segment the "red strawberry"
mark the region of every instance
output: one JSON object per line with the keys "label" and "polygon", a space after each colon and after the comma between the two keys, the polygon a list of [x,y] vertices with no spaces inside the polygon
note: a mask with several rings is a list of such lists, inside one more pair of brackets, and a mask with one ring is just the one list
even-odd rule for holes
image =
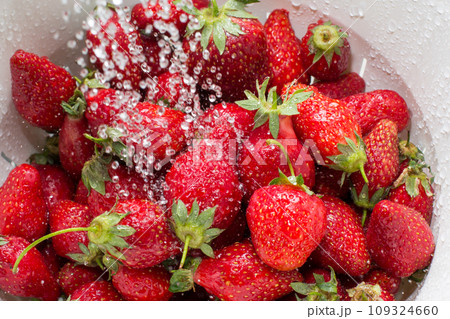
{"label": "red strawberry", "polygon": [[277,9],[270,14],[264,25],[264,31],[267,43],[267,53],[269,60],[269,65],[272,70],[273,76],[271,84],[277,87],[277,91],[280,95],[284,85],[295,81],[309,85],[310,79],[302,63],[300,52],[301,50],[300,43],[297,38],[289,20],[289,12],[284,9]]}
{"label": "red strawberry", "polygon": [[298,114],[293,116],[294,129],[298,138],[302,141],[311,141],[315,147],[313,154],[316,160],[326,164],[334,169],[343,170],[344,172],[351,173],[359,170],[363,171],[363,167],[367,159],[365,152],[365,147],[361,137],[361,131],[359,126],[353,116],[347,109],[345,105],[338,100],[331,99],[319,93],[314,87],[299,84],[290,88],[287,93],[292,94],[298,90],[304,89],[308,92],[313,92],[313,95],[305,101],[297,104]]}
{"label": "red strawberry", "polygon": [[101,10],[96,21],[86,34],[86,47],[88,48],[90,59],[98,69],[103,79],[112,83],[115,88],[128,90],[132,89],[139,90],[139,86],[142,76],[141,63],[145,62],[145,57],[142,53],[142,41],[139,33],[135,28],[135,26],[128,21],[122,10],[117,12],[108,8],[99,6],[96,10]]}
{"label": "red strawberry", "polygon": [[363,282],[359,284],[354,288],[347,290],[349,296],[348,300],[353,301],[395,301],[394,297],[388,292],[382,288],[377,284],[371,284]]}
{"label": "red strawberry", "polygon": [[349,179],[344,177],[344,181],[342,184],[342,180],[344,172],[331,169],[326,166],[317,165],[315,172],[315,183],[313,189],[314,192],[318,194],[334,196],[343,199],[345,199],[349,193],[350,188],[350,184]]}
{"label": "red strawberry", "polygon": [[216,157],[208,158],[207,148],[201,145],[197,148],[195,148],[177,157],[173,165],[168,172],[165,179],[167,186],[164,190],[165,197],[170,205],[176,200],[180,200],[190,209],[196,199],[201,210],[212,207],[217,206],[214,218],[213,227],[223,229],[227,228],[231,224],[241,208],[242,193],[238,185],[240,185],[235,167],[224,160],[217,159]]}
{"label": "red strawberry", "polygon": [[320,93],[328,97],[335,99],[342,99],[348,96],[357,94],[365,91],[365,83],[364,79],[354,72],[350,72],[350,73],[342,75],[334,81],[322,82],[317,82],[312,85],[317,88]]}
{"label": "red strawberry", "polygon": [[[251,132],[248,139],[244,141],[239,151],[238,164],[240,179],[244,187],[244,197],[247,203],[251,196],[257,189],[269,185],[269,183],[275,178],[279,176],[279,168],[284,174],[289,174],[289,166],[286,158],[280,148],[274,145],[266,143],[266,140],[272,138],[268,125],[264,125]],[[294,162],[292,163],[295,175],[301,174],[304,180],[305,185],[312,187],[315,181],[314,160],[298,140],[292,127],[291,117],[286,116],[280,120],[280,130],[277,141],[283,145],[287,152],[288,156]]]}
{"label": "red strawberry", "polygon": [[0,235],[12,235],[22,237],[32,242],[46,233],[48,224],[47,209],[42,188],[41,178],[38,170],[29,164],[21,164],[15,168],[10,172],[6,181],[0,189]]}
{"label": "red strawberry", "polygon": [[340,199],[325,195],[321,198],[325,205],[327,212],[327,233],[316,250],[311,255],[313,262],[325,268],[328,266],[332,267],[337,273],[345,273],[351,276],[359,276],[368,272],[370,267],[370,257],[367,248],[366,240],[363,231],[359,217],[352,208]]}
{"label": "red strawberry", "polygon": [[46,165],[32,164],[39,172],[41,179],[43,193],[46,203],[48,211],[61,200],[72,199],[75,190],[75,186],[73,181],[68,175],[60,166],[52,165]]}
{"label": "red strawberry", "polygon": [[119,269],[117,273],[113,275],[112,280],[113,285],[119,292],[125,300],[136,301],[162,301],[169,300],[173,295],[169,290],[169,285],[170,275],[163,267],[157,267],[141,269],[134,269],[122,266]]}
{"label": "red strawberry", "polygon": [[127,109],[132,109],[139,101],[141,97],[136,91],[122,91],[111,89],[95,89],[89,91],[86,95],[87,108],[85,114],[85,116],[88,122],[91,133],[95,136],[97,136],[98,129],[100,125],[112,126],[119,115]]}
{"label": "red strawberry", "polygon": [[87,188],[84,184],[82,180],[81,179],[78,183],[75,194],[73,200],[78,203],[84,205],[88,205],[88,200],[89,192]]}
{"label": "red strawberry", "polygon": [[247,210],[247,220],[251,235],[251,238],[259,257],[268,265],[276,269],[286,271],[298,268],[304,264],[311,253],[316,249],[326,232],[326,210],[324,204],[318,197],[308,194],[299,187],[288,185],[271,185],[256,190],[251,197]]}
{"label": "red strawberry", "polygon": [[98,268],[88,267],[71,262],[67,262],[61,269],[58,275],[58,281],[63,291],[66,295],[70,295],[76,290],[85,284],[90,283],[97,280],[101,278],[103,272]]}
{"label": "red strawberry", "polygon": [[243,241],[247,236],[248,229],[247,227],[247,223],[246,219],[245,212],[241,211],[236,217],[231,225],[226,229],[216,238],[212,241],[211,245],[214,251],[225,247],[237,242]]}
{"label": "red strawberry", "polygon": [[[253,89],[256,80],[262,81],[265,77],[269,76],[271,71],[269,67],[266,51],[266,43],[263,25],[252,15],[245,10],[245,6],[248,1],[236,0],[219,8],[215,0],[212,0],[209,7],[200,11],[195,9],[182,8],[200,20],[205,22],[196,25],[188,30],[184,44],[184,48],[188,55],[187,65],[189,69],[189,74],[198,79],[198,83],[203,90],[212,92],[220,99],[231,102],[244,97],[244,89]],[[203,36],[200,41],[195,35],[198,30]]]}
{"label": "red strawberry", "polygon": [[[79,204],[69,200],[64,200],[57,203],[50,212],[50,231],[53,232],[75,227],[88,227],[92,220],[93,216],[89,208],[89,207]],[[80,243],[87,246],[89,242],[86,232],[72,232],[70,233],[62,234],[52,238],[53,247],[58,255],[66,258],[70,258],[69,254],[81,253],[79,245]]]}
{"label": "red strawberry", "polygon": [[168,72],[171,62],[173,55],[172,49],[169,42],[152,36],[141,35],[142,42],[143,48],[143,53],[146,59],[145,64],[142,64],[142,71],[144,72],[146,79],[162,75],[163,73]]}
{"label": "red strawberry", "polygon": [[202,260],[195,273],[194,278],[195,283],[205,288],[207,292],[216,296],[222,300],[246,301],[255,300],[274,300],[293,291],[289,284],[294,281],[302,281],[302,276],[295,270],[285,272],[279,271],[269,267],[258,257],[252,244],[247,239],[244,242],[231,245],[216,252],[216,257]]}
{"label": "red strawberry", "polygon": [[369,92],[352,95],[342,99],[342,101],[346,104],[348,109],[352,112],[358,123],[361,126],[362,134],[365,135],[370,132],[377,123],[382,119],[389,119],[397,124],[398,130],[400,132],[404,130],[409,122],[410,117],[407,105],[405,101],[397,92],[389,90],[376,90]]}
{"label": "red strawberry", "polygon": [[18,257],[29,244],[26,240],[20,237],[12,236],[0,236],[0,289],[6,292],[17,296],[38,298],[44,300],[57,300],[60,294],[60,289],[55,279],[45,263],[43,257],[36,248],[32,248],[24,257],[15,274],[12,268]]}
{"label": "red strawberry", "polygon": [[393,276],[389,274],[385,271],[380,269],[373,269],[366,274],[363,279],[364,282],[375,285],[376,284],[380,285],[381,288],[387,292],[393,295],[398,292],[401,282],[401,278],[399,277]]}
{"label": "red strawberry", "polygon": [[56,251],[55,251],[51,242],[52,241],[47,241],[36,247],[42,255],[44,259],[44,261],[54,278],[58,278],[58,274],[62,265],[63,265],[63,261],[61,257],[57,255]]}
{"label": "red strawberry", "polygon": [[[399,171],[398,133],[396,123],[386,119],[379,122],[364,139],[366,145],[367,163],[363,166],[368,180],[368,197],[366,193],[366,198],[371,198],[375,192],[388,187],[394,182],[398,175]],[[361,194],[363,187],[366,184],[361,173],[357,172],[351,175],[351,179],[356,189],[357,194]]]}
{"label": "red strawberry", "polygon": [[147,98],[150,100],[155,102],[155,104],[161,104],[158,102],[162,101],[166,103],[172,108],[180,110],[184,110],[193,103],[190,100],[192,95],[191,90],[191,86],[186,83],[182,74],[178,72],[173,73],[169,71],[166,71],[158,76],[158,80],[154,83],[155,89],[150,88],[147,93]]}
{"label": "red strawberry", "polygon": [[318,79],[324,81],[329,81],[336,80],[347,68],[349,64],[350,52],[350,45],[347,39],[348,34],[342,31],[341,27],[331,24],[330,20],[327,22],[319,21],[309,25],[306,33],[301,40],[301,50],[302,62],[308,74],[313,76]]}
{"label": "red strawberry", "polygon": [[[104,189],[103,191],[92,189],[88,197],[88,206],[96,216],[108,211],[113,207],[117,200],[138,199],[148,199],[153,197],[151,183],[142,178],[137,172],[117,162],[112,162],[107,168],[106,174],[109,176],[104,182]],[[94,176],[95,182],[102,176]],[[88,177],[89,180],[91,184],[92,177]]]}
{"label": "red strawberry", "polygon": [[64,113],[61,107],[61,102],[66,101],[72,96],[76,87],[75,81],[69,73],[64,69],[50,62],[47,57],[39,57],[35,54],[26,52],[22,50],[17,50],[10,60],[12,91],[13,102],[21,116],[34,126],[50,131],[54,131],[60,128],[63,122]]}
{"label": "red strawberry", "polygon": [[402,277],[407,277],[414,273],[416,270],[421,269],[428,265],[431,259],[435,246],[433,235],[428,224],[421,214],[413,209],[397,203],[391,202],[387,200],[383,200],[376,205],[372,212],[366,234],[367,242],[369,251],[374,262],[383,269],[395,276]]}
{"label": "red strawberry", "polygon": [[123,299],[117,291],[110,282],[102,280],[87,283],[83,285],[77,289],[71,294],[70,299],[72,301],[122,301]]}

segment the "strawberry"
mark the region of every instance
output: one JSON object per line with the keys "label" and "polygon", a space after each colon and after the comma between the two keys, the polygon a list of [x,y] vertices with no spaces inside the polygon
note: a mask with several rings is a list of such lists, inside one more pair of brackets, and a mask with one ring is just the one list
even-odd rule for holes
{"label": "strawberry", "polygon": [[389,193],[388,200],[399,203],[414,209],[421,213],[425,220],[430,224],[433,212],[434,192],[432,185],[432,180],[425,174],[424,170],[429,167],[426,163],[422,152],[414,145],[408,141],[401,141],[399,144],[401,158],[408,158],[402,162],[400,170],[401,173],[394,183]]}
{"label": "strawberry", "polygon": [[326,81],[336,80],[347,68],[349,64],[350,52],[350,45],[347,39],[348,34],[342,31],[341,27],[334,25],[329,21],[325,22],[320,20],[309,25],[306,33],[301,40],[301,54],[302,62],[309,75],[313,76],[319,80]]}
{"label": "strawberry", "polygon": [[235,167],[224,160],[217,159],[216,157],[208,158],[207,148],[200,146],[178,156],[173,165],[167,173],[165,180],[167,186],[164,190],[164,194],[166,199],[170,204],[177,200],[181,200],[190,209],[196,199],[201,210],[217,206],[216,212],[214,218],[213,227],[225,229],[231,224],[241,208],[242,193],[238,185],[240,185]]}
{"label": "strawberry", "polygon": [[348,96],[357,94],[365,91],[365,83],[364,79],[354,72],[351,72],[346,74],[342,75],[334,81],[324,81],[314,83],[313,86],[317,88],[320,93],[324,95],[333,99],[342,99]]}
{"label": "strawberry", "polygon": [[428,265],[431,259],[435,246],[433,235],[428,224],[421,214],[413,209],[397,203],[384,200],[375,205],[370,218],[366,234],[368,248],[373,261],[379,266],[394,276],[403,277],[407,277],[414,273],[416,270],[421,269]]}
{"label": "strawberry", "polygon": [[286,95],[291,95],[299,90],[304,90],[313,94],[309,99],[297,104],[298,112],[293,118],[294,129],[298,138],[302,141],[312,141],[314,146],[313,155],[317,161],[324,163],[334,169],[341,170],[347,173],[351,173],[360,170],[363,174],[364,170],[363,168],[367,158],[365,152],[365,145],[361,138],[361,131],[359,125],[343,103],[338,100],[331,99],[321,94],[314,87],[298,84],[286,90]]}
{"label": "strawberry", "polygon": [[[269,186],[262,187],[254,192],[247,207],[247,221],[253,243],[258,256],[268,265],[279,270],[286,271],[301,267],[319,244],[326,232],[326,210],[323,202],[317,197],[304,185],[301,175],[288,177],[280,171],[280,177],[271,182]],[[293,172],[291,164],[290,171]]]}
{"label": "strawberry", "polygon": [[[152,191],[150,186],[152,181],[149,183],[133,170],[114,160],[111,164],[109,164],[104,172],[100,171],[92,171],[94,175],[86,174],[83,176],[89,185],[89,189],[94,188],[93,189],[88,196],[88,205],[95,215],[99,215],[109,210],[113,207],[117,200],[136,199],[148,199],[153,197]],[[103,187],[94,187],[98,182],[103,180]]]}
{"label": "strawberry", "polygon": [[60,270],[58,276],[58,281],[64,293],[69,296],[76,290],[85,284],[90,283],[97,280],[101,278],[102,274],[99,268],[89,267],[71,262],[67,262]]}
{"label": "strawberry", "polygon": [[84,205],[88,205],[88,200],[89,192],[87,188],[84,184],[82,180],[81,179],[78,183],[73,200],[78,203]]}
{"label": "strawberry", "polygon": [[[50,231],[53,232],[75,227],[88,227],[93,219],[93,215],[88,207],[69,200],[63,200],[59,202],[51,209],[49,219],[50,227]],[[79,245],[80,243],[87,246],[89,242],[86,232],[73,232],[60,235],[52,238],[53,247],[59,256],[71,259],[70,254],[77,253],[81,253]]]}
{"label": "strawberry", "polygon": [[16,260],[22,252],[29,244],[26,240],[20,237],[12,236],[0,236],[0,289],[6,292],[17,296],[38,298],[42,300],[57,300],[60,294],[60,289],[56,281],[51,272],[45,263],[43,257],[36,248],[31,249],[23,258],[19,268],[15,270],[12,269]]}
{"label": "strawberry", "polygon": [[[331,169],[326,166],[317,165],[315,172],[315,183],[313,189],[314,192],[318,194],[327,195],[340,198],[345,200],[349,193],[350,187],[350,183],[349,179],[344,176],[344,172]],[[345,179],[342,181],[343,177]]]}
{"label": "strawberry", "polygon": [[68,200],[72,199],[75,190],[75,186],[73,180],[69,176],[60,166],[54,165],[46,165],[32,164],[38,171],[40,175],[43,193],[46,203],[47,209],[49,210],[61,200]]}
{"label": "strawberry", "polygon": [[[251,196],[257,189],[269,185],[269,183],[275,178],[279,176],[279,168],[284,174],[289,174],[289,167],[287,159],[281,150],[276,146],[271,144],[267,144],[266,140],[272,138],[268,125],[264,125],[257,128],[251,132],[248,139],[244,141],[239,151],[238,164],[240,179],[244,187],[244,197],[247,203]],[[314,161],[310,155],[298,140],[292,127],[291,117],[285,117],[279,121],[281,126],[277,141],[283,145],[286,150],[288,157],[294,159],[293,167],[295,175],[302,174],[306,186],[313,187],[315,179]]]}
{"label": "strawberry", "polygon": [[351,276],[359,276],[368,272],[370,265],[370,259],[365,238],[359,217],[351,207],[341,200],[337,198],[325,195],[321,198],[327,211],[327,232],[317,249],[311,255],[312,261],[323,267],[330,266],[338,273],[345,273]]}
{"label": "strawberry", "polygon": [[[363,166],[368,180],[368,193],[365,198],[371,198],[377,192],[383,191],[393,183],[398,175],[399,171],[399,158],[397,125],[392,121],[385,119],[379,122],[364,139],[366,145],[367,163]],[[358,195],[362,193],[363,187],[366,183],[360,173],[358,172],[351,175],[351,179]]]}
{"label": "strawberry", "polygon": [[71,301],[122,301],[123,299],[121,295],[117,291],[110,282],[102,280],[87,283],[83,285],[71,293],[70,298]]}
{"label": "strawberry", "polygon": [[169,71],[166,71],[158,76],[157,82],[155,84],[155,90],[149,89],[147,93],[147,98],[155,102],[155,104],[159,104],[160,100],[166,103],[170,106],[168,107],[174,108],[180,110],[184,110],[192,104],[192,101],[188,100],[191,98],[191,86],[186,83],[184,79],[184,75],[178,72],[173,73]]}
{"label": "strawberry", "polygon": [[353,301],[395,301],[394,297],[388,292],[382,288],[377,284],[371,284],[363,282],[359,284],[354,288],[347,290],[349,296],[348,300]]}
{"label": "strawberry", "polygon": [[377,123],[382,119],[389,119],[397,124],[398,130],[400,132],[404,130],[409,122],[410,117],[407,105],[405,101],[397,92],[390,90],[377,90],[369,92],[356,94],[342,99],[342,102],[344,102],[352,113],[359,125],[361,126],[362,134],[365,135],[370,132]]}
{"label": "strawberry", "polygon": [[128,90],[132,89],[139,90],[142,77],[141,63],[145,62],[145,57],[142,52],[142,41],[139,34],[134,25],[129,22],[123,11],[118,8],[114,9],[107,7],[97,6],[96,22],[86,31],[86,46],[88,49],[90,59],[99,71],[100,75],[104,81],[110,81],[115,88]]}
{"label": "strawberry", "polygon": [[268,266],[258,257],[253,246],[250,241],[246,240],[241,243],[235,243],[216,252],[216,257],[202,260],[195,273],[194,278],[195,283],[205,288],[207,292],[216,296],[222,300],[246,301],[255,300],[274,300],[293,291],[289,284],[293,281],[302,281],[301,275],[295,270],[284,272],[276,270]]}
{"label": "strawberry", "polygon": [[54,64],[45,57],[40,57],[32,53],[26,52],[18,49],[10,59],[10,64],[13,102],[20,115],[32,125],[50,131],[56,131],[62,126],[64,113],[61,107],[61,102],[66,101],[72,96],[76,87],[75,81],[72,77],[65,69]]}
{"label": "strawberry", "polygon": [[146,78],[159,76],[168,71],[170,66],[173,55],[172,49],[169,42],[166,41],[153,36],[141,35],[142,42],[143,48],[143,53],[147,61],[142,65],[142,70],[145,74]]}
{"label": "strawberry", "polygon": [[278,9],[271,12],[264,25],[264,31],[267,43],[267,53],[269,61],[269,65],[272,70],[272,85],[277,87],[277,91],[280,95],[284,85],[295,81],[309,85],[310,79],[304,67],[300,56],[301,47],[289,20],[289,12],[284,9]]}
{"label": "strawberry", "polygon": [[15,168],[10,172],[6,181],[0,189],[0,234],[5,235],[12,235],[22,237],[30,241],[32,241],[42,236],[46,233],[48,225],[47,209],[42,188],[41,178],[38,170],[29,164],[21,164]]}
{"label": "strawberry", "polygon": [[[200,23],[188,26],[186,37],[184,41],[184,47],[188,56],[187,65],[189,69],[189,74],[198,79],[198,83],[203,91],[212,91],[215,96],[228,102],[233,102],[238,99],[243,98],[245,89],[252,90],[257,79],[261,81],[271,73],[266,52],[266,43],[263,26],[256,17],[245,11],[246,4],[258,1],[256,0],[231,0],[219,8],[216,0],[212,0],[209,7],[202,10],[192,8],[182,7],[186,12],[194,16]],[[201,41],[196,37],[196,33],[201,33]]]}
{"label": "strawberry", "polygon": [[38,246],[37,247],[39,251],[43,257],[44,261],[47,266],[53,277],[57,279],[60,269],[63,264],[63,259],[59,256],[57,254],[51,242],[52,241],[48,241]]}
{"label": "strawberry", "polygon": [[169,290],[169,283],[170,275],[163,267],[156,267],[141,269],[134,269],[123,266],[119,268],[118,272],[113,275],[112,282],[114,286],[123,297],[125,300],[134,301],[162,301],[169,300],[173,295]]}
{"label": "strawberry", "polygon": [[401,278],[389,274],[385,271],[380,269],[372,269],[363,277],[363,281],[369,284],[374,284],[372,285],[378,284],[384,290],[389,293],[393,295],[398,292],[401,282]]}
{"label": "strawberry", "polygon": [[86,95],[86,100],[87,106],[85,114],[91,133],[97,136],[98,129],[102,125],[111,126],[116,120],[119,115],[127,109],[132,108],[138,103],[141,98],[140,94],[134,91],[122,91],[111,89],[96,89],[88,91]]}
{"label": "strawberry", "polygon": [[241,211],[236,217],[231,225],[226,229],[216,238],[212,241],[211,245],[214,251],[225,247],[237,242],[243,241],[247,236],[248,230],[245,212]]}

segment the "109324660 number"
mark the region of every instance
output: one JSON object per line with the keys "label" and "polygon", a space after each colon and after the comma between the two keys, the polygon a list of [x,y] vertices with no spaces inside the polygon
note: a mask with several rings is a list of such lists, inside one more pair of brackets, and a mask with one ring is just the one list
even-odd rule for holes
{"label": "109324660 number", "polygon": [[397,316],[395,315],[404,316],[410,315],[415,316],[423,316],[421,315],[430,316],[434,316],[438,315],[439,310],[437,306],[401,306],[391,305],[377,306],[369,305],[369,315],[388,315]]}

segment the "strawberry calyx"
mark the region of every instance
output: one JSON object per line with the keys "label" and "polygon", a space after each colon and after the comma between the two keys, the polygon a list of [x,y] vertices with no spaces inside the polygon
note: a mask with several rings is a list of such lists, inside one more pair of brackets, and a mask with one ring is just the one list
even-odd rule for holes
{"label": "strawberry calyx", "polygon": [[2,246],[8,244],[9,242],[4,236],[0,235],[0,246]]}
{"label": "strawberry calyx", "polygon": [[274,145],[278,146],[283,153],[287,161],[291,176],[287,176],[278,168],[279,173],[279,177],[272,180],[268,185],[286,185],[294,187],[299,188],[305,192],[310,195],[315,195],[309,188],[309,187],[304,184],[304,179],[302,174],[296,175],[291,161],[284,146],[279,142],[273,139],[266,140],[266,144],[270,145]]}
{"label": "strawberry calyx", "polygon": [[94,137],[88,134],[84,134],[85,137],[101,147],[105,154],[112,155],[117,157],[129,165],[129,154],[128,149],[121,139],[125,134],[119,129],[107,126],[99,128],[98,133],[98,137]]}
{"label": "strawberry calyx", "polygon": [[381,297],[382,292],[381,287],[377,284],[374,285],[363,282],[360,282],[355,288],[349,289],[347,290],[348,294],[351,299],[351,301],[384,301]]}
{"label": "strawberry calyx", "polygon": [[175,292],[182,292],[187,291],[193,288],[193,274],[200,261],[194,263],[187,256],[189,248],[200,249],[207,257],[214,258],[214,253],[212,247],[208,244],[223,232],[223,229],[213,228],[209,228],[213,225],[215,211],[217,206],[206,209],[201,212],[197,200],[194,200],[191,210],[189,214],[186,205],[180,200],[172,204],[172,217],[170,221],[171,227],[175,234],[184,244],[182,256],[180,262],[179,268],[173,272],[170,282],[170,291]]}
{"label": "strawberry calyx", "polygon": [[430,197],[434,195],[431,189],[431,181],[429,177],[425,173],[421,171],[417,172],[417,170],[413,167],[409,166],[405,168],[398,178],[393,184],[393,188],[396,188],[404,184],[405,184],[405,188],[408,195],[412,198],[414,198],[420,194],[419,184],[421,185],[425,191],[426,195]]}
{"label": "strawberry calyx", "polygon": [[354,204],[359,207],[363,209],[363,214],[361,220],[362,227],[364,226],[367,216],[368,210],[372,210],[376,204],[382,200],[388,195],[390,189],[389,187],[385,188],[379,188],[370,198],[368,184],[364,184],[359,194],[358,195],[355,187],[351,187],[351,196]]}
{"label": "strawberry calyx", "polygon": [[301,103],[308,99],[312,94],[312,92],[305,92],[305,89],[299,89],[294,92],[284,101],[277,95],[277,87],[272,87],[266,95],[267,88],[270,80],[268,76],[260,86],[258,80],[256,83],[258,97],[249,90],[244,91],[247,98],[247,100],[236,101],[236,104],[245,109],[251,111],[257,110],[254,119],[254,128],[260,127],[269,121],[269,129],[274,139],[276,139],[280,130],[280,116],[290,116],[299,114],[297,104]]}
{"label": "strawberry calyx", "polygon": [[314,54],[313,64],[320,60],[323,56],[327,62],[329,67],[333,58],[334,54],[341,55],[341,51],[340,49],[344,44],[343,39],[349,36],[346,32],[341,32],[339,26],[331,24],[331,21],[328,21],[320,25],[319,25],[312,29],[312,35],[308,41],[309,48],[310,50],[310,54]]}
{"label": "strawberry calyx", "polygon": [[291,287],[293,288],[296,293],[306,296],[303,299],[296,295],[298,301],[304,300],[305,301],[336,301],[340,300],[338,293],[337,285],[337,281],[335,273],[332,267],[329,268],[331,269],[330,280],[325,282],[324,276],[316,273],[313,274],[315,282],[310,284],[302,282],[295,282],[291,283]]}
{"label": "strawberry calyx", "polygon": [[124,260],[125,258],[121,252],[116,248],[128,248],[129,244],[123,238],[135,234],[135,229],[126,225],[120,225],[119,222],[129,214],[119,214],[114,212],[115,206],[110,210],[94,218],[88,227],[77,227],[60,230],[46,235],[38,239],[25,248],[18,257],[12,269],[13,273],[17,272],[20,262],[29,250],[46,240],[59,235],[72,232],[86,231],[90,242],[87,248],[84,244],[79,244],[82,253],[78,254],[69,254],[70,257],[84,265],[89,266],[93,266],[96,264],[102,268],[106,267],[110,272],[115,273],[118,269],[118,265],[117,260]]}
{"label": "strawberry calyx", "polygon": [[[355,172],[359,170],[365,182],[369,183],[366,175],[364,170],[364,166],[367,161],[366,146],[363,140],[355,130],[356,144],[351,138],[345,137],[346,144],[338,143],[337,147],[340,153],[340,154],[328,157],[334,164],[329,165],[330,168],[343,171],[346,173],[351,173]],[[343,179],[345,178],[345,174],[343,174]]]}
{"label": "strawberry calyx", "polygon": [[187,13],[197,18],[198,23],[194,24],[188,23],[186,37],[188,37],[197,31],[201,31],[201,45],[204,50],[207,48],[212,35],[213,42],[221,55],[225,51],[227,35],[227,33],[235,36],[239,36],[245,33],[237,23],[233,22],[231,18],[256,19],[257,18],[245,10],[247,4],[259,2],[259,0],[230,0],[221,7],[219,7],[216,0],[211,0],[208,7],[200,10],[191,5],[189,6],[183,3],[182,0],[178,0],[173,3],[180,6]]}
{"label": "strawberry calyx", "polygon": [[34,163],[43,165],[48,164],[53,165],[59,163],[59,146],[58,148],[59,140],[59,136],[52,134],[46,138],[46,142],[43,150],[39,153],[35,153],[30,156],[28,160],[30,163]]}

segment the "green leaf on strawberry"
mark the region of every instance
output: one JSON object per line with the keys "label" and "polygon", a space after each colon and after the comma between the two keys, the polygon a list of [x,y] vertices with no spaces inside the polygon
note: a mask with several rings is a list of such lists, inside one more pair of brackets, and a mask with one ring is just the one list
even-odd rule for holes
{"label": "green leaf on strawberry", "polygon": [[272,87],[266,95],[267,88],[269,83],[270,78],[266,78],[260,86],[258,80],[256,85],[258,96],[247,90],[244,92],[247,98],[247,100],[236,101],[236,104],[245,109],[251,111],[257,110],[254,120],[254,128],[260,127],[269,121],[269,128],[272,135],[275,139],[278,137],[279,129],[279,118],[281,115],[288,116],[299,114],[297,107],[297,104],[307,100],[312,94],[312,92],[306,92],[302,89],[300,89],[291,94],[288,99],[284,101],[277,96],[277,87]]}
{"label": "green leaf on strawberry", "polygon": [[169,291],[174,293],[185,292],[190,290],[194,288],[194,281],[193,277],[196,270],[202,259],[198,257],[194,258],[188,257],[184,265],[185,268],[177,269],[172,272],[172,276],[170,280],[170,284]]}
{"label": "green leaf on strawberry", "polygon": [[314,301],[338,301],[339,299],[338,291],[337,286],[337,281],[335,273],[332,267],[330,267],[331,271],[331,277],[329,281],[325,281],[324,276],[316,273],[313,274],[315,282],[310,284],[302,282],[294,282],[290,284],[294,291],[302,295],[306,296],[303,300],[297,296],[297,300]]}
{"label": "green leaf on strawberry", "polygon": [[43,151],[39,153],[35,153],[30,156],[28,160],[31,163],[41,164],[42,165],[49,164],[51,165],[59,163],[59,146],[58,148],[59,140],[59,135],[51,135],[46,138],[46,142]]}
{"label": "green leaf on strawberry", "polygon": [[87,162],[85,164],[82,170],[82,180],[88,191],[90,193],[91,189],[93,189],[104,196],[106,192],[105,185],[105,181],[111,181],[111,177],[109,175],[107,166],[111,161],[112,157],[106,157],[98,154]]}
{"label": "green leaf on strawberry", "polygon": [[0,246],[2,246],[8,244],[8,240],[6,239],[2,236],[0,236]]}

